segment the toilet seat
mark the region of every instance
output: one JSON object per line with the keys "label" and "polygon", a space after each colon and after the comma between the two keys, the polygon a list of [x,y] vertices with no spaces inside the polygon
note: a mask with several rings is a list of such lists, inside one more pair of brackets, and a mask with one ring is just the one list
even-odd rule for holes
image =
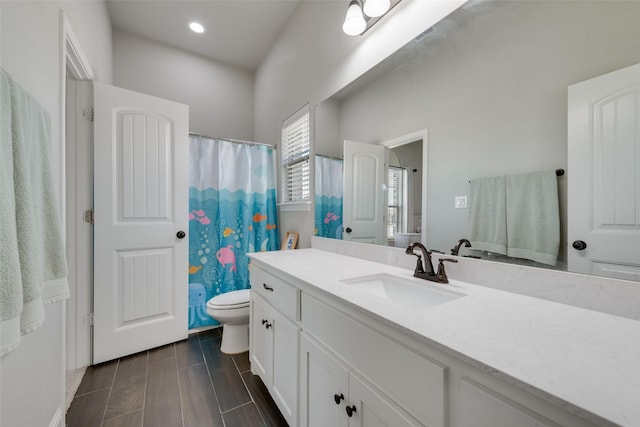
{"label": "toilet seat", "polygon": [[249,307],[250,291],[248,288],[243,290],[237,290],[218,295],[210,299],[207,303],[207,308],[217,310],[228,310]]}

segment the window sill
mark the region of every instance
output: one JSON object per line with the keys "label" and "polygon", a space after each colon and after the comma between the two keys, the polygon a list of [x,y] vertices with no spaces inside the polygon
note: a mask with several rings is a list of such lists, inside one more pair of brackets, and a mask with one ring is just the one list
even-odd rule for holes
{"label": "window sill", "polygon": [[294,202],[290,203],[285,203],[277,204],[281,212],[293,212],[297,211],[302,212],[309,212],[311,203],[309,202]]}

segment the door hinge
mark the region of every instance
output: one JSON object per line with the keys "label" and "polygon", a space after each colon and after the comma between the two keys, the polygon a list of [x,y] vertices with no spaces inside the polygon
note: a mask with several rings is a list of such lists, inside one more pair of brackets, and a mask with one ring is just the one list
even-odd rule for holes
{"label": "door hinge", "polygon": [[93,122],[95,113],[93,107],[88,107],[83,110],[83,117],[87,120],[91,122]]}
{"label": "door hinge", "polygon": [[85,318],[85,324],[90,325],[88,326],[93,326],[94,324],[94,313],[88,313]]}
{"label": "door hinge", "polygon": [[94,213],[93,209],[89,209],[89,210],[84,211],[84,222],[91,224],[94,224]]}

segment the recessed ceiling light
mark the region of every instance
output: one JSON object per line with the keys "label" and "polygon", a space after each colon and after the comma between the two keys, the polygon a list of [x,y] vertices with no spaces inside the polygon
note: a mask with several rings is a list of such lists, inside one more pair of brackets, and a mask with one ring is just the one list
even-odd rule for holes
{"label": "recessed ceiling light", "polygon": [[205,27],[201,24],[197,22],[193,21],[189,23],[189,27],[192,31],[196,33],[201,34],[205,32]]}

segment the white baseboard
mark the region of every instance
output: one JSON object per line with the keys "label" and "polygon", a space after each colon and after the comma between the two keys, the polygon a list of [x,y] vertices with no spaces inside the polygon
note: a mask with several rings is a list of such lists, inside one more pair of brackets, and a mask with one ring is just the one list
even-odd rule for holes
{"label": "white baseboard", "polygon": [[58,408],[55,413],[50,422],[49,427],[64,427],[65,425],[65,416],[64,412],[62,408]]}

